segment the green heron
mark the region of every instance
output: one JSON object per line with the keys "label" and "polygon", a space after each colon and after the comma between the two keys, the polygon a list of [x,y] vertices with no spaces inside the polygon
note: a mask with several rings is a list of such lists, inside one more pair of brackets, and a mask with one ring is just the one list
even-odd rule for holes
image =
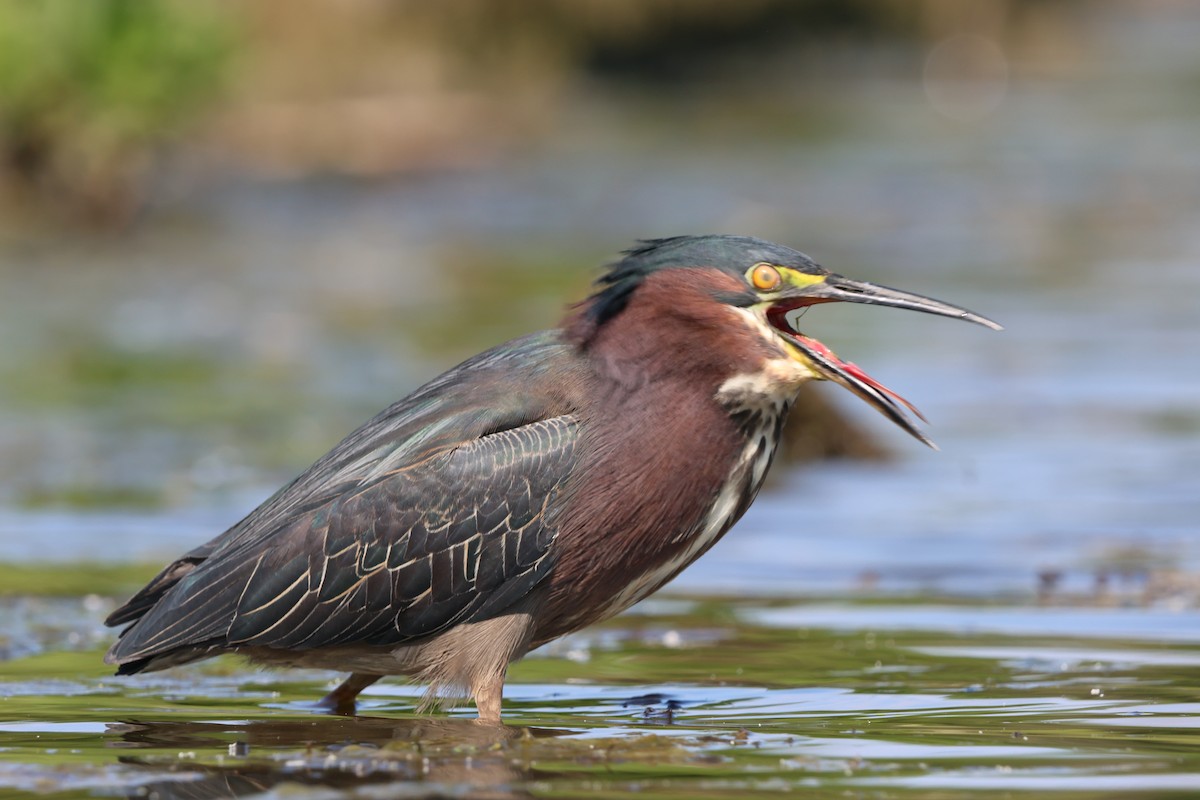
{"label": "green heron", "polygon": [[685,236],[641,242],[597,280],[595,293],[571,309],[559,328],[524,336],[469,359],[387,408],[226,532],[176,559],[106,620],[112,627],[130,622],[105,657],[122,675],[160,669],[234,651],[261,663],[352,672],[322,703],[329,708],[352,713],[358,693],[385,675],[406,675],[428,685],[427,704],[442,695],[472,695],[481,721],[498,723],[507,666],[534,648],[622,611],[662,587],[715,544],[749,507],[763,482],[797,391],[808,380],[833,380],[858,395],[919,440],[932,444],[905,413],[908,402],[794,327],[795,311],[815,304],[842,301],[904,308],[962,319],[999,329],[996,323],[949,303],[832,274],[800,252],[767,241],[735,236]]}

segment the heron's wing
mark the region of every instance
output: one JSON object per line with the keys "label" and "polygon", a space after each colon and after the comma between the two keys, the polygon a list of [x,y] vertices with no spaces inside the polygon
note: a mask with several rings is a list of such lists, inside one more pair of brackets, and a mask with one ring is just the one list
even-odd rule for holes
{"label": "heron's wing", "polygon": [[421,463],[435,454],[450,450],[481,436],[553,416],[565,409],[544,391],[558,381],[569,380],[579,361],[573,347],[563,341],[558,331],[546,331],[522,337],[475,356],[417,389],[357,429],[317,462],[228,531],[203,546],[216,552],[251,540],[306,509],[319,506],[350,491],[383,472]]}
{"label": "heron's wing", "polygon": [[[301,649],[347,643],[394,644],[433,634],[458,622],[485,618],[502,610],[531,590],[547,573],[553,563],[554,516],[550,509],[569,481],[578,435],[576,419],[535,391],[537,372],[566,355],[554,336],[527,338],[466,363],[378,416],[230,531],[171,565],[109,621],[137,619],[108,654],[109,662],[137,662],[184,647],[253,645]],[[525,357],[511,357],[515,345]]]}

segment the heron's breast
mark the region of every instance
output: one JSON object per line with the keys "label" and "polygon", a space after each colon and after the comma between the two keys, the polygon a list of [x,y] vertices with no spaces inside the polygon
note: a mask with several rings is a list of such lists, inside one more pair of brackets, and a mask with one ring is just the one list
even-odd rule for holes
{"label": "heron's breast", "polygon": [[778,445],[785,407],[777,414],[754,414],[742,423],[748,433],[745,444],[712,502],[698,522],[680,529],[670,539],[668,547],[662,548],[660,559],[638,572],[638,564],[631,564],[630,571],[635,577],[611,598],[603,616],[607,617],[619,613],[658,590],[713,546],[745,512],[757,494],[764,480]]}

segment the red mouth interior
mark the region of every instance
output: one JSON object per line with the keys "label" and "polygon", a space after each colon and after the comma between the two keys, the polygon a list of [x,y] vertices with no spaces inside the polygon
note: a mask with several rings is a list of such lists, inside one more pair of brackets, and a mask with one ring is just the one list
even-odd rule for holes
{"label": "red mouth interior", "polygon": [[786,307],[780,306],[769,310],[767,316],[771,325],[793,340],[804,349],[811,351],[825,360],[832,368],[853,380],[870,387],[881,393],[894,399],[923,421],[927,421],[921,412],[909,401],[870,376],[856,364],[842,361],[833,351],[820,341],[802,334],[791,326],[786,317],[787,313],[801,306]]}

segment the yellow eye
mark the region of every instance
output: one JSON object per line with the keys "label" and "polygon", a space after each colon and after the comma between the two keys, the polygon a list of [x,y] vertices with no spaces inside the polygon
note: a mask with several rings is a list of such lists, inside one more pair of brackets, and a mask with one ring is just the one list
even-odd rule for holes
{"label": "yellow eye", "polygon": [[755,265],[752,269],[749,276],[752,284],[755,288],[761,291],[772,291],[778,288],[782,282],[782,277],[776,268],[770,265],[763,263]]}

